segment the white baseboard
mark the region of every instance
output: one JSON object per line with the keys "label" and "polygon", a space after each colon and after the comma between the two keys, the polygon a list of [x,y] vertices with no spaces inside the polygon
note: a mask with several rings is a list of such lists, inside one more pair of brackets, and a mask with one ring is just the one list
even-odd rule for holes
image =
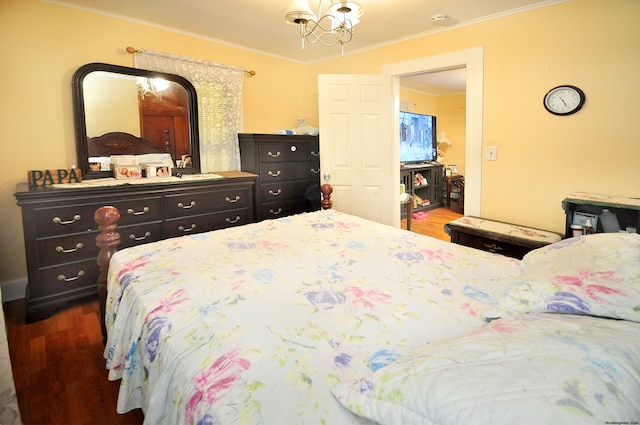
{"label": "white baseboard", "polygon": [[27,285],[28,281],[26,277],[10,281],[6,281],[0,282],[0,288],[2,292],[2,301],[5,302],[12,301],[20,299],[25,298],[26,290]]}

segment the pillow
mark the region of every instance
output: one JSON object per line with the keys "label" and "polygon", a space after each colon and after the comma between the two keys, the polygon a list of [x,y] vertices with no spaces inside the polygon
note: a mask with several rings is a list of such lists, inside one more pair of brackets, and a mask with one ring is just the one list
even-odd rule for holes
{"label": "pillow", "polygon": [[[530,252],[522,260],[523,273],[514,284],[510,285],[504,295],[499,299],[498,308],[501,312],[521,313],[536,312],[548,312],[582,314],[636,321],[640,321],[640,235],[625,233],[604,233],[570,238]],[[494,317],[503,314],[490,314]]]}
{"label": "pillow", "polygon": [[640,323],[573,315],[543,314],[528,314],[496,320],[459,339],[426,345],[363,379],[336,384],[331,391],[342,405],[356,414],[382,424],[437,424],[441,425],[480,424],[591,424],[609,421],[638,421],[640,413]]}

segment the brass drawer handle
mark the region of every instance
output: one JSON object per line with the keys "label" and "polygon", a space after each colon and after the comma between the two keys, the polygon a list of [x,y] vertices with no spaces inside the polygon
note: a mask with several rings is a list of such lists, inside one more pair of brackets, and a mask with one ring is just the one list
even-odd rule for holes
{"label": "brass drawer handle", "polygon": [[272,191],[274,190],[269,190],[269,192],[268,193],[273,196],[277,196],[281,194],[282,193],[281,189],[278,189],[277,192]]}
{"label": "brass drawer handle", "polygon": [[269,176],[276,177],[280,175],[281,175],[281,171],[279,169],[278,171],[274,173],[275,172],[269,171],[268,174]]}
{"label": "brass drawer handle", "polygon": [[151,236],[151,232],[147,231],[144,235],[140,237],[136,237],[135,234],[130,234],[128,239],[138,241],[143,240]]}
{"label": "brass drawer handle", "polygon": [[489,244],[485,243],[486,244],[483,244],[485,248],[489,249],[491,252],[502,251],[503,249],[503,247],[497,245],[492,243],[493,244]]}
{"label": "brass drawer handle", "polygon": [[314,174],[319,174],[320,172],[320,170],[318,169],[310,169],[310,171]]}
{"label": "brass drawer handle", "polygon": [[282,208],[277,208],[279,209],[275,211],[272,209],[270,209],[270,214],[274,215],[278,215],[282,213]]}
{"label": "brass drawer handle", "polygon": [[279,151],[275,153],[275,154],[270,151],[269,150],[268,155],[271,157],[276,158],[280,156],[281,155],[281,151],[280,153]]}
{"label": "brass drawer handle", "polygon": [[236,216],[235,220],[229,219],[231,218],[227,218],[224,220],[228,223],[233,224],[238,223],[241,219],[241,217],[240,216]]}
{"label": "brass drawer handle", "polygon": [[179,230],[183,232],[188,232],[192,231],[196,228],[196,224],[192,224],[190,228],[186,228],[182,226],[179,226],[178,229]]}
{"label": "brass drawer handle", "polygon": [[80,220],[82,216],[78,215],[74,215],[72,220],[66,221],[62,221],[62,219],[58,217],[53,218],[53,222],[57,224],[65,225],[72,224],[75,222]]}
{"label": "brass drawer handle", "polygon": [[130,208],[127,211],[128,214],[137,216],[138,215],[142,215],[149,212],[150,211],[149,207],[145,206],[142,211],[139,211],[137,212]]}
{"label": "brass drawer handle", "polygon": [[194,201],[190,201],[192,202],[188,205],[184,205],[182,202],[180,202],[176,205],[180,208],[187,209],[193,208],[196,204],[196,202]]}
{"label": "brass drawer handle", "polygon": [[317,152],[311,151],[311,155],[315,157],[319,157],[320,153],[319,155],[319,152]]}
{"label": "brass drawer handle", "polygon": [[69,282],[74,281],[78,279],[83,276],[84,276],[85,272],[82,270],[80,270],[77,275],[78,276],[68,278],[64,275],[60,274],[57,278],[60,282],[61,281]]}
{"label": "brass drawer handle", "polygon": [[68,249],[64,249],[64,247],[60,246],[58,246],[55,248],[56,252],[63,253],[72,253],[79,250],[79,249],[83,248],[83,243],[77,243],[75,247],[76,248]]}
{"label": "brass drawer handle", "polygon": [[241,199],[240,196],[237,195],[234,199],[230,199],[229,197],[225,197],[225,201],[231,203],[235,203],[239,201]]}

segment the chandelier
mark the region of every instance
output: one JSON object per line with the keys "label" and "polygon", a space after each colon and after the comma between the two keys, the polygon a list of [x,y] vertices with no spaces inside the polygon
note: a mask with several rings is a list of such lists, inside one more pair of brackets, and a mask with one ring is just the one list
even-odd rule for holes
{"label": "chandelier", "polygon": [[160,98],[162,97],[161,92],[165,90],[170,87],[170,82],[161,78],[155,78],[137,77],[136,82],[136,86],[139,96],[144,100],[145,96],[151,95]]}
{"label": "chandelier", "polygon": [[326,46],[333,46],[339,43],[344,55],[344,44],[350,42],[353,36],[354,31],[353,27],[359,23],[359,19],[363,13],[362,9],[359,3],[353,0],[332,0],[329,7],[326,15],[322,16],[322,0],[319,0],[318,11],[318,15],[314,14],[309,5],[307,0],[292,0],[289,10],[285,16],[285,22],[293,24],[298,24],[300,29],[300,36],[303,50],[305,45],[305,41],[310,44],[314,44],[318,42]]}

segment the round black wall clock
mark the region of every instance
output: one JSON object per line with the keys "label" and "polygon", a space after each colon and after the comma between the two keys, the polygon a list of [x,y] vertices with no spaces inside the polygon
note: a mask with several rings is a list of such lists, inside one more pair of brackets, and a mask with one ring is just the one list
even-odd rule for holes
{"label": "round black wall clock", "polygon": [[544,106],[547,111],[555,115],[564,116],[573,114],[579,111],[584,105],[586,98],[585,93],[580,88],[570,85],[561,85],[550,90],[544,97]]}

